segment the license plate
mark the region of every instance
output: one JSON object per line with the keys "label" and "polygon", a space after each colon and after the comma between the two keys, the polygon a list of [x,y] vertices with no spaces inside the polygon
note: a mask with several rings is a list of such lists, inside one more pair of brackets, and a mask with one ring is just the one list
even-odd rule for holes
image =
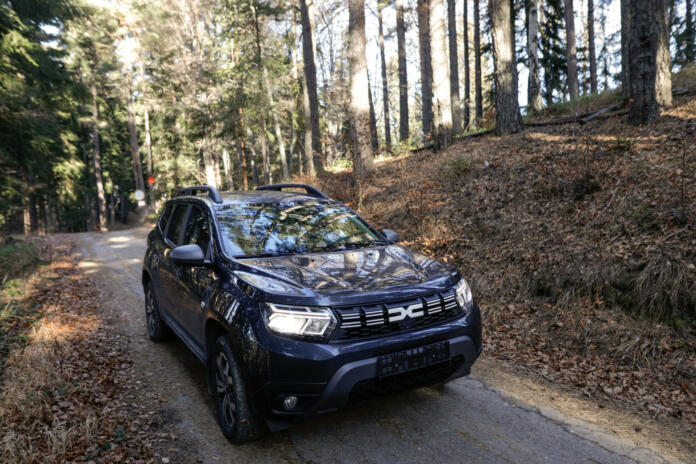
{"label": "license plate", "polygon": [[445,341],[394,353],[385,355],[378,357],[377,369],[378,377],[381,378],[429,366],[435,364],[448,361],[450,358],[449,341]]}

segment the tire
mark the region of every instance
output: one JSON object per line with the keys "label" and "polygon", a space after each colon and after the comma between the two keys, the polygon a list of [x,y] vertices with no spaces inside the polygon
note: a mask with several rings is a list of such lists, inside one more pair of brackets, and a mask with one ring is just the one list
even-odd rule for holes
{"label": "tire", "polygon": [[240,368],[232,350],[229,335],[222,335],[216,341],[213,357],[210,361],[214,384],[215,412],[217,420],[222,432],[229,441],[235,444],[240,444],[260,438],[265,432],[258,417],[253,411]]}
{"label": "tire", "polygon": [[162,318],[160,312],[152,286],[152,282],[150,280],[144,284],[145,302],[145,312],[148,337],[155,342],[159,342],[168,340],[172,338],[173,334],[170,328]]}

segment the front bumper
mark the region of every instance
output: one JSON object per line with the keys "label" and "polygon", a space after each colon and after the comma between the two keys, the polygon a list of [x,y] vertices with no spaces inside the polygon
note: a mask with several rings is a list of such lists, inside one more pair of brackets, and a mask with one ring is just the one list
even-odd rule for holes
{"label": "front bumper", "polygon": [[[270,431],[282,430],[294,423],[310,416],[335,411],[354,403],[384,394],[436,384],[468,375],[482,349],[481,336],[481,322],[479,310],[477,306],[470,315],[416,331],[374,339],[335,344],[318,344],[275,337],[268,339],[266,363],[267,377],[261,382],[256,396],[258,410],[263,412]],[[379,356],[441,341],[450,341],[450,358],[448,362],[436,364],[417,370],[409,371],[379,380],[376,375]],[[283,408],[283,398],[288,395],[298,396],[298,405],[295,410],[287,411]]]}

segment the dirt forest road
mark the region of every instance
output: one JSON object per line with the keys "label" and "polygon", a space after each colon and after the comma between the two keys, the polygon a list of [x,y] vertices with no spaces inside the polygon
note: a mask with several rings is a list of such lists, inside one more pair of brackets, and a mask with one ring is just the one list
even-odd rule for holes
{"label": "dirt forest road", "polygon": [[103,318],[130,339],[138,376],[146,391],[156,392],[165,401],[155,407],[165,410],[167,419],[166,430],[177,436],[176,447],[162,462],[245,463],[428,463],[587,463],[678,462],[589,425],[532,407],[504,396],[498,390],[477,379],[475,365],[473,377],[454,381],[440,390],[422,389],[362,405],[308,421],[290,430],[271,435],[257,442],[242,446],[230,445],[219,431],[213,416],[213,404],[205,388],[203,367],[179,340],[154,345],[146,337],[140,274],[148,228],[103,233],[87,233],[72,235],[80,257],[80,265],[101,287],[104,295]]}

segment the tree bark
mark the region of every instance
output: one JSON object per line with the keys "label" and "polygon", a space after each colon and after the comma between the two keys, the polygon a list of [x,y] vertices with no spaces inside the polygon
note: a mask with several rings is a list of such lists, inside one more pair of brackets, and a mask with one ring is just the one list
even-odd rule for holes
{"label": "tree bark", "polygon": [[696,33],[694,27],[694,21],[692,5],[692,0],[685,0],[685,58],[688,63],[693,63],[696,56]]}
{"label": "tree bark", "polygon": [[93,154],[92,158],[94,171],[97,194],[97,227],[101,230],[105,230],[107,221],[106,212],[106,202],[103,181],[102,166],[100,152],[100,135],[98,123],[99,118],[97,96],[97,92],[96,79],[94,73],[94,69],[91,69],[91,82],[92,110]]}
{"label": "tree bark", "polygon": [[447,38],[444,0],[429,0],[430,14],[431,50],[433,80],[433,103],[434,125],[433,132],[436,136],[433,140],[435,149],[445,148],[451,143],[453,130],[452,102],[450,88],[450,70],[447,51]]}
{"label": "tree bark", "polygon": [[[144,125],[145,133],[145,140],[147,157],[146,164],[146,171],[148,180],[153,175],[153,169],[152,146],[150,125],[149,110],[147,103],[144,96],[144,88],[143,90]],[[153,205],[153,189],[154,185],[150,185],[148,181],[147,185],[148,199],[148,204],[151,208]],[[145,71],[142,59],[139,63],[141,78],[144,86],[145,80]]]}
{"label": "tree bark", "polygon": [[369,72],[368,75],[368,87],[369,109],[370,136],[371,145],[373,152],[377,152],[379,148],[379,143],[378,139],[376,117],[372,95],[371,85],[369,79]]}
{"label": "tree bark", "polygon": [[384,6],[383,0],[378,0],[377,9],[379,36],[379,41],[381,64],[382,92],[384,119],[385,141],[385,148],[388,153],[391,153],[392,149],[390,116],[389,105],[389,97],[386,60],[385,58],[382,10]]}
{"label": "tree bark", "polygon": [[543,102],[541,92],[541,85],[539,73],[540,67],[538,55],[538,4],[539,0],[527,0],[526,10],[527,16],[527,41],[529,65],[528,90],[528,107],[531,113],[537,113],[543,109]]}
{"label": "tree bark", "polygon": [[408,141],[409,137],[409,120],[408,97],[408,88],[407,73],[406,54],[405,25],[403,8],[403,4],[402,0],[395,0],[396,16],[396,28],[397,36],[398,58],[399,88],[399,110],[400,112],[399,121],[400,141]]}
{"label": "tree bark", "polygon": [[464,58],[465,89],[464,92],[464,113],[463,118],[464,124],[464,128],[468,129],[470,122],[471,108],[470,89],[470,75],[469,52],[469,35],[468,12],[468,4],[469,0],[463,0],[463,36]]}
{"label": "tree bark", "polygon": [[131,90],[131,77],[129,71],[126,74],[126,84],[127,116],[127,124],[129,135],[129,140],[134,172],[136,190],[139,190],[145,193],[143,174],[141,161],[139,151],[132,99]]}
{"label": "tree bark", "polygon": [[671,106],[672,101],[671,86],[669,43],[668,0],[631,0],[629,8],[630,12],[629,67],[631,76],[630,87],[629,121],[633,124],[643,124],[651,121],[659,117],[659,106]]}
{"label": "tree bark", "polygon": [[263,69],[266,93],[266,99],[270,107],[272,120],[273,120],[274,130],[278,145],[281,168],[283,179],[288,179],[289,175],[286,152],[285,141],[283,137],[277,110],[275,107],[268,71],[265,65]]}
{"label": "tree bark", "polygon": [[450,82],[450,94],[452,118],[453,130],[455,134],[461,132],[461,104],[459,92],[459,79],[458,62],[459,64],[457,41],[456,18],[456,0],[447,0],[447,16],[449,44],[449,60]]}
{"label": "tree bark", "polygon": [[588,11],[587,15],[588,39],[589,55],[588,53],[590,76],[590,85],[592,94],[596,94],[598,91],[597,66],[596,58],[595,41],[594,18],[594,0],[588,0]]}
{"label": "tree bark", "polygon": [[353,162],[353,171],[356,178],[361,180],[373,167],[373,154],[370,144],[369,98],[369,83],[366,60],[366,50],[364,0],[349,0],[348,54],[350,81],[350,95],[349,108],[351,120],[351,131]]}
{"label": "tree bark", "polygon": [[223,167],[225,182],[225,190],[234,190],[234,183],[232,173],[233,170],[232,167],[231,159],[228,148],[225,145],[222,149],[222,155]]}
{"label": "tree bark", "polygon": [[482,78],[481,61],[481,54],[480,37],[481,33],[480,28],[480,9],[479,0],[474,0],[474,6],[473,12],[474,16],[474,43],[475,65],[475,109],[476,119],[481,119],[483,116]]}
{"label": "tree bark", "polygon": [[314,176],[319,172],[323,172],[322,151],[319,124],[319,116],[317,91],[315,49],[313,36],[314,18],[314,7],[313,0],[300,0],[300,8],[302,29],[303,55],[305,82],[305,159],[307,165],[307,172],[310,176]]}
{"label": "tree bark", "polygon": [[270,160],[269,149],[266,134],[267,130],[266,121],[266,114],[269,102],[265,99],[266,93],[264,87],[264,81],[266,70],[263,64],[263,58],[261,48],[261,40],[260,25],[258,15],[258,9],[255,5],[253,9],[254,15],[254,22],[256,49],[256,60],[259,83],[258,84],[259,93],[261,98],[261,109],[259,113],[261,127],[259,140],[261,146],[264,181],[267,185],[270,183]]}
{"label": "tree bark", "polygon": [[630,15],[631,11],[630,4],[631,0],[620,0],[621,16],[621,77],[622,93],[625,98],[630,97],[630,81],[629,48],[630,37],[631,21]]}
{"label": "tree bark", "polygon": [[522,123],[518,100],[516,66],[512,17],[512,0],[489,0],[489,14],[491,22],[492,48],[495,68],[496,124],[495,135],[505,135],[522,131]]}
{"label": "tree bark", "polygon": [[575,32],[574,17],[573,0],[564,0],[566,35],[566,48],[567,70],[567,82],[570,99],[574,100],[578,98],[579,94],[576,45],[575,40]]}
{"label": "tree bark", "polygon": [[421,76],[421,93],[422,115],[422,130],[425,141],[429,142],[432,136],[433,112],[433,92],[432,88],[433,78],[431,55],[430,16],[429,0],[417,0],[418,25],[419,33],[420,66]]}

